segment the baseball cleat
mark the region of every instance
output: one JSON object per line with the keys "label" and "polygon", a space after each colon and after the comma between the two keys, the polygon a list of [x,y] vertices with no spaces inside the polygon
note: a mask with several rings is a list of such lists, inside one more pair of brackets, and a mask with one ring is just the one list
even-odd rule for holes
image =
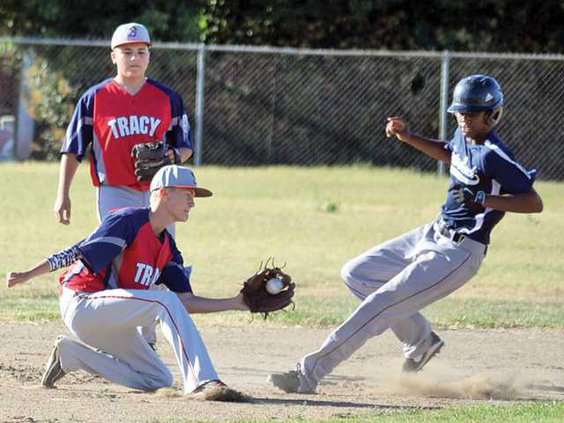
{"label": "baseball cleat", "polygon": [[300,369],[300,365],[298,363],[297,369],[283,373],[278,373],[272,374],[268,377],[268,381],[277,388],[287,393],[315,393],[315,387],[309,387],[302,381]]}
{"label": "baseball cleat", "polygon": [[422,370],[425,365],[436,355],[438,354],[444,345],[444,342],[433,332],[431,332],[431,345],[425,353],[420,356],[418,360],[410,358],[406,359],[403,365],[403,372],[416,372]]}
{"label": "baseball cleat", "polygon": [[61,366],[59,350],[59,345],[63,337],[58,335],[54,347],[49,357],[48,361],[46,365],[46,369],[43,375],[41,383],[43,387],[48,388],[54,388],[54,383],[64,377],[66,373]]}
{"label": "baseball cleat", "polygon": [[247,402],[250,398],[240,392],[230,388],[225,384],[218,380],[213,380],[207,382],[195,389],[192,393],[193,398],[208,401],[231,402]]}

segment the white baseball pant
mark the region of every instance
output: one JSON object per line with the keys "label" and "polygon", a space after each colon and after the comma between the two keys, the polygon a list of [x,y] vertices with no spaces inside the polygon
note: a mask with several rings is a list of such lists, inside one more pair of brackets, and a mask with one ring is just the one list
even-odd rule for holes
{"label": "white baseball pant", "polygon": [[94,293],[80,293],[64,288],[60,300],[60,307],[62,318],[68,328],[81,342],[64,336],[59,345],[59,350],[61,366],[65,372],[82,370],[99,375],[113,382],[135,389],[149,391],[172,386],[173,377],[169,369],[138,332],[137,326],[148,326],[156,321],[160,322],[162,331],[168,342],[172,345],[183,379],[184,393],[189,393],[207,381],[219,379],[211,361],[204,343],[189,314],[176,294],[170,291],[130,290],[118,289],[101,291]]}

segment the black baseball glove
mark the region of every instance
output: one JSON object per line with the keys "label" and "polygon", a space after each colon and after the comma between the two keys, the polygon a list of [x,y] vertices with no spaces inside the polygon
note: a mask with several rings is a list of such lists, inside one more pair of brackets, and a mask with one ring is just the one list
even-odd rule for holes
{"label": "black baseball glove", "polygon": [[162,142],[153,142],[149,143],[144,143],[135,145],[132,150],[131,154],[135,162],[135,174],[138,181],[150,181],[157,171],[163,166],[180,162],[179,161],[178,152],[174,149],[172,149],[174,156],[174,161],[171,160],[167,152],[170,148]]}

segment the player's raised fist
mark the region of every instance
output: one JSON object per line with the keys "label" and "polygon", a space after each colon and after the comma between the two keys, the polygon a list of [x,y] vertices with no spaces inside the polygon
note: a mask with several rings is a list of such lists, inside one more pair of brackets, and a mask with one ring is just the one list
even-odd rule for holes
{"label": "player's raised fist", "polygon": [[407,125],[403,119],[399,117],[388,117],[386,127],[386,136],[389,137],[396,136],[400,139],[403,134],[407,132]]}

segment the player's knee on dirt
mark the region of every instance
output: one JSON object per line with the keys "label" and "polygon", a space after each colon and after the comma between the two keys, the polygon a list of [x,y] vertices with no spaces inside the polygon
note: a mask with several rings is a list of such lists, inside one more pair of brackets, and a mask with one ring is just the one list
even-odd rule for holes
{"label": "player's knee on dirt", "polygon": [[147,384],[147,390],[150,391],[157,390],[163,388],[168,388],[172,387],[174,380],[172,373],[164,370],[158,374],[152,375],[146,375],[145,380]]}

